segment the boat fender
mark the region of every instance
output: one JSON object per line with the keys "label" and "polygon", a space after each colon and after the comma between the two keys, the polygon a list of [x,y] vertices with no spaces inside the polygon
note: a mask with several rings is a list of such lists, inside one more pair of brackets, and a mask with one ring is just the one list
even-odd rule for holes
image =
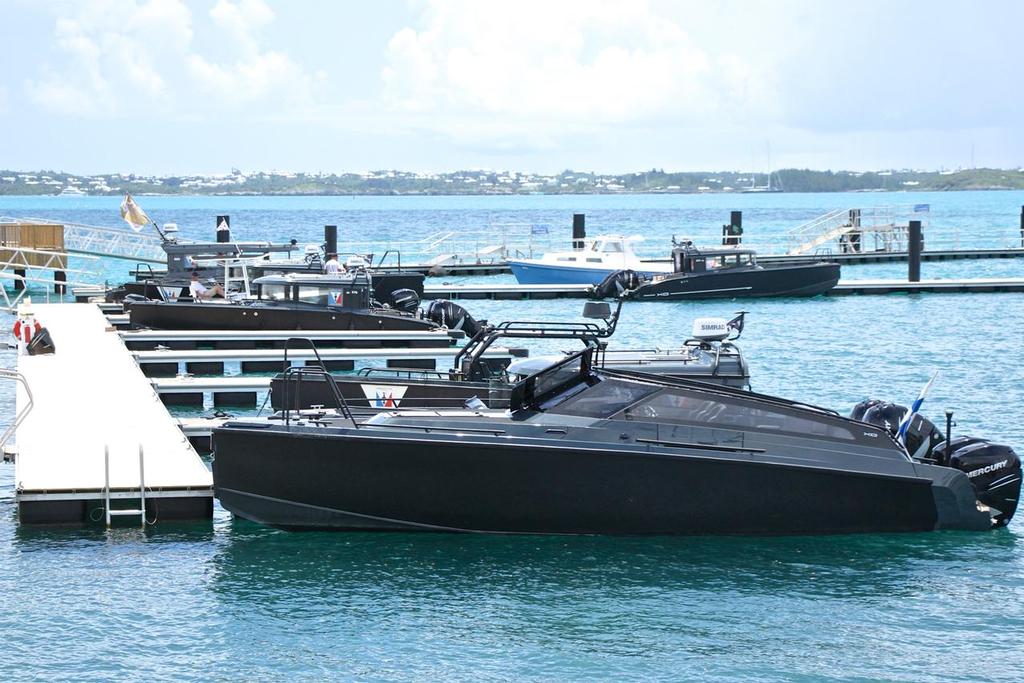
{"label": "boat fender", "polygon": [[430,305],[427,311],[427,318],[438,325],[455,330],[462,330],[469,339],[475,336],[482,330],[482,325],[471,316],[467,310],[451,301],[447,300],[435,300]]}
{"label": "boat fender", "polygon": [[389,302],[394,309],[409,313],[415,313],[420,303],[420,298],[414,290],[403,288],[392,291],[389,296]]}
{"label": "boat fender", "polygon": [[1021,460],[1010,446],[972,437],[960,437],[935,449],[937,460],[965,473],[971,482],[979,502],[993,509],[995,526],[1005,526],[1014,515],[1020,494],[1022,478]]}
{"label": "boat fender", "polygon": [[596,298],[616,298],[621,297],[630,291],[636,289],[640,283],[639,275],[634,271],[630,269],[623,269],[612,272],[608,275],[598,284],[593,288],[593,293]]}

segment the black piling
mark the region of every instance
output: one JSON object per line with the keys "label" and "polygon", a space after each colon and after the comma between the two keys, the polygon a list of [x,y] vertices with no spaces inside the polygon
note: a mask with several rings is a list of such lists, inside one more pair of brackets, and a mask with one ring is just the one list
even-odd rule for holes
{"label": "black piling", "polygon": [[337,254],[337,225],[325,225],[324,230],[325,254]]}
{"label": "black piling", "polygon": [[1021,209],[1020,222],[1021,248],[1024,248],[1024,205]]}
{"label": "black piling", "polygon": [[24,290],[26,287],[26,282],[21,278],[25,278],[27,273],[25,269],[20,269],[14,268],[14,274],[18,277],[14,281],[14,289],[17,291]]}
{"label": "black piling", "polygon": [[722,226],[722,244],[725,246],[737,246],[741,244],[743,231],[742,224],[742,211],[731,211],[730,216],[730,224]]}
{"label": "black piling", "polygon": [[230,216],[226,215],[221,215],[216,217],[216,241],[219,243],[227,243],[231,241],[230,230]]}
{"label": "black piling", "polygon": [[920,282],[920,277],[921,255],[923,244],[922,226],[921,221],[910,221],[908,233],[908,282]]}
{"label": "black piling", "polygon": [[66,272],[57,270],[59,271],[54,271],[54,292],[62,295],[66,293],[66,285],[67,277]]}
{"label": "black piling", "polygon": [[584,241],[586,236],[585,223],[585,214],[579,213],[573,215],[572,244],[574,250],[580,250],[584,249]]}

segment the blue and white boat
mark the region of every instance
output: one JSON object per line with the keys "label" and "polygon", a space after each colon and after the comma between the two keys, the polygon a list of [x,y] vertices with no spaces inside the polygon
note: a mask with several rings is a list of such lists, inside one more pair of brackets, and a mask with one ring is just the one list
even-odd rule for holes
{"label": "blue and white boat", "polygon": [[671,263],[644,262],[635,254],[632,244],[643,239],[639,236],[628,237],[605,235],[587,241],[583,249],[546,253],[539,259],[509,259],[508,263],[519,284],[597,284],[612,272],[628,269],[648,277],[672,271]]}

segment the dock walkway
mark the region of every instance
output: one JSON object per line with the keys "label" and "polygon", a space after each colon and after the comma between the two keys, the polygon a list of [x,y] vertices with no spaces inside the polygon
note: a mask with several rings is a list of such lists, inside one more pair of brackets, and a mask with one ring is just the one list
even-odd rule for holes
{"label": "dock walkway", "polygon": [[[834,296],[857,294],[921,293],[1020,292],[1024,292],[1024,278],[971,278],[967,279],[931,279],[914,282],[898,279],[841,279],[837,286],[825,295]],[[579,284],[541,285],[497,284],[450,284],[446,285],[429,285],[425,287],[425,298],[476,299],[489,299],[506,300],[529,299],[587,298],[592,286]]]}
{"label": "dock walkway", "polygon": [[[33,396],[34,406],[17,431],[16,495],[21,523],[68,523],[102,519],[104,502],[104,448],[109,446],[111,498],[135,501],[139,498],[140,478],[138,448],[143,446],[148,517],[163,519],[209,518],[212,514],[212,475],[173,419],[121,340],[96,305],[84,304],[35,305],[37,319],[51,332],[57,353],[39,356],[19,356],[18,370],[25,378]],[[17,397],[18,411],[26,405],[28,398],[19,385]]]}

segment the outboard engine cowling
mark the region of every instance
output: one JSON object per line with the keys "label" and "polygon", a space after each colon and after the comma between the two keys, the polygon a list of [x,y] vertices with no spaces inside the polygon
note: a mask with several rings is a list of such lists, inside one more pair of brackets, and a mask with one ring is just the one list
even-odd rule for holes
{"label": "outboard engine cowling", "polygon": [[997,526],[1005,526],[1014,514],[1018,503],[1022,479],[1021,460],[1011,447],[972,437],[960,437],[935,449],[936,459],[941,463],[964,472],[973,484],[978,501],[997,512],[993,518]]}
{"label": "outboard engine cowling", "polygon": [[391,305],[394,309],[408,313],[415,313],[420,303],[420,297],[414,290],[402,288],[391,292],[388,298]]}
{"label": "outboard engine cowling", "polygon": [[427,310],[427,319],[439,325],[455,330],[461,330],[470,338],[476,336],[482,329],[481,324],[472,317],[467,310],[451,301],[445,300],[436,300],[431,303]]}
{"label": "outboard engine cowling", "polygon": [[624,269],[612,272],[608,275],[598,284],[594,288],[594,297],[601,298],[620,297],[626,292],[637,288],[640,283],[639,275],[634,271],[630,269]]}
{"label": "outboard engine cowling", "polygon": [[[899,426],[908,410],[905,406],[875,399],[870,399],[857,404],[849,417],[887,429],[891,436],[896,436]],[[919,413],[912,418],[907,430],[905,440],[906,451],[914,458],[932,458],[934,449],[946,439],[936,425]]]}

